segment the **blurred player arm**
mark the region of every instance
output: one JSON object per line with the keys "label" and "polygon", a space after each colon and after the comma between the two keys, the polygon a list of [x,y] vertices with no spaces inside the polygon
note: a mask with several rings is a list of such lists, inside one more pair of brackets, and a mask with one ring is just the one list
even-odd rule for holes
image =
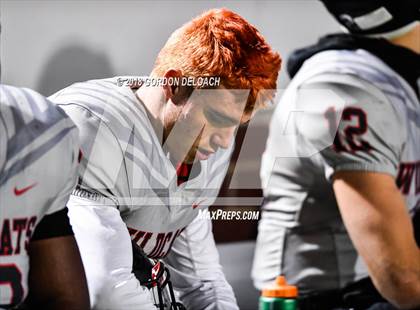
{"label": "blurred player arm", "polygon": [[181,301],[187,309],[208,310],[212,309],[225,310],[235,310],[239,309],[232,289],[226,280],[221,266],[219,262],[219,257],[213,236],[211,220],[201,219],[197,217],[181,234],[175,241],[170,252],[165,260],[169,267],[174,287],[179,294]]}
{"label": "blurred player arm", "polygon": [[417,308],[420,304],[420,251],[415,242],[413,227],[407,211],[404,200],[397,187],[393,178],[389,175],[379,173],[348,171],[341,171],[334,174],[334,190],[344,222],[354,244],[366,263],[371,277],[375,285],[382,295],[397,306],[404,309]]}
{"label": "blurred player arm", "polygon": [[47,213],[36,226],[28,246],[28,252],[30,257],[29,286],[29,293],[26,303],[30,308],[41,309],[89,309],[90,305],[86,278],[80,254],[68,216],[68,210],[66,206],[71,192],[76,184],[78,173],[79,152],[78,131],[74,129],[67,137],[63,154],[61,160],[61,167],[60,174],[56,176],[58,184],[58,193],[52,198]]}
{"label": "blurred player arm", "polygon": [[[407,141],[406,123],[402,113],[374,86],[353,76],[343,75],[325,76],[327,80],[335,82],[321,82],[319,78],[307,83],[303,88],[310,91],[324,89],[331,93],[318,95],[318,101],[314,102],[314,96],[309,96],[301,91],[300,108],[308,112],[297,126],[302,138],[314,150],[318,149],[324,162],[326,177],[332,181],[335,194],[344,223],[357,250],[367,265],[369,273],[375,285],[382,295],[400,308],[411,308],[420,306],[420,252],[414,238],[414,231],[405,202],[396,184],[396,176],[401,159],[401,155]],[[329,100],[331,104],[321,105]]]}
{"label": "blurred player arm", "polygon": [[[89,309],[89,297],[85,274],[80,256],[79,250],[72,232],[70,224],[67,215],[67,209],[63,209],[44,218],[38,226],[34,234],[34,239],[30,242],[28,251],[30,256],[29,289],[29,295],[26,304],[31,309]],[[51,236],[47,235],[45,230],[47,226]]]}

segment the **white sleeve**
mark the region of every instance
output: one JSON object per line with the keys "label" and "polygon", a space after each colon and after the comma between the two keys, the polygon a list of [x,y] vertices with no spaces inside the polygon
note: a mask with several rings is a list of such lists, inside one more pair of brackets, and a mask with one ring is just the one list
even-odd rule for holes
{"label": "white sleeve", "polygon": [[[402,113],[389,100],[384,94],[372,85],[355,77],[344,76],[344,81],[338,74],[334,82],[325,82],[313,81],[306,83],[298,90],[296,100],[298,109],[305,112],[296,120],[298,136],[297,145],[308,154],[315,150],[320,153],[324,163],[327,179],[336,171],[345,170],[368,171],[386,173],[395,177],[398,169],[399,161],[406,139],[406,132]],[[312,147],[312,151],[307,150]]]}
{"label": "white sleeve", "polygon": [[235,310],[239,309],[232,289],[226,280],[221,266],[219,262],[219,257],[213,236],[211,220],[203,219],[197,217],[192,223],[188,225],[181,235],[176,239],[169,254],[165,260],[169,267],[174,287],[180,295],[181,302],[185,305],[187,309],[202,310]]}
{"label": "white sleeve", "polygon": [[92,308],[99,309],[150,310],[154,308],[149,290],[141,285],[132,272],[133,262],[133,256],[131,244],[131,239],[126,226],[122,220],[119,212],[111,200],[103,198],[98,201],[71,195],[68,205],[70,220],[80,252],[86,275]]}

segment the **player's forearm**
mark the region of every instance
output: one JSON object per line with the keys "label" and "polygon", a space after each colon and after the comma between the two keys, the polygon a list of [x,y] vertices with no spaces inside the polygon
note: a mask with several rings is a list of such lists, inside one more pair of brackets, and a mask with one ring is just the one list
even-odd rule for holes
{"label": "player's forearm", "polygon": [[[358,249],[368,266],[370,276],[381,294],[385,298],[401,309],[417,309],[420,305],[420,251],[413,237],[414,233],[408,215],[396,213],[392,216],[379,217],[382,219],[376,222],[372,220],[369,230],[357,237]],[[366,240],[369,235],[370,241]],[[364,239],[364,243],[359,242]]]}
{"label": "player's forearm", "polygon": [[420,306],[420,250],[417,250],[417,255],[414,255],[411,264],[406,266],[395,265],[391,265],[387,268],[381,268],[383,272],[372,272],[371,276],[375,285],[383,297],[391,302],[400,309],[418,309]]}
{"label": "player's forearm", "polygon": [[409,309],[420,305],[420,252],[414,238],[414,232],[412,224],[406,209],[405,202],[398,189],[395,185],[394,179],[386,175],[374,173],[352,172],[340,172],[335,175],[334,188],[342,217],[352,240],[358,252],[364,260],[368,268],[370,276],[382,296],[400,308]]}
{"label": "player's forearm", "polygon": [[56,291],[42,292],[30,293],[25,303],[25,309],[36,309],[55,310],[59,309],[68,310],[86,310],[90,309],[89,296],[84,291],[77,287],[72,288],[74,289],[63,291]]}
{"label": "player's forearm", "polygon": [[29,309],[34,309],[55,310],[59,309],[62,310],[86,310],[90,309],[89,300],[80,299],[76,299],[68,297],[68,298],[60,296],[61,297],[46,299],[48,300],[36,301],[33,300],[28,302],[27,307]]}
{"label": "player's forearm", "polygon": [[90,308],[89,294],[84,270],[75,238],[71,235],[32,241],[29,248],[30,257],[29,290],[28,303],[31,309],[78,309],[82,310]]}
{"label": "player's forearm", "polygon": [[[375,285],[383,297],[402,309],[417,309],[420,305],[420,251],[413,237],[414,234],[412,226],[408,216],[395,214],[394,217],[386,217],[381,221],[371,226],[371,234],[375,236],[370,242],[366,241],[364,245],[359,244],[360,252],[362,256],[368,265],[369,273]],[[364,236],[368,236],[367,232],[365,232]],[[394,229],[389,229],[389,227],[394,227]]]}

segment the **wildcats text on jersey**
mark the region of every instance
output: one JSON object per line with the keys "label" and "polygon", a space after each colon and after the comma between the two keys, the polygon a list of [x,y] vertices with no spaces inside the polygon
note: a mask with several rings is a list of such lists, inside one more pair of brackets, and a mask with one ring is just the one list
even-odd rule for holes
{"label": "wildcats text on jersey", "polygon": [[0,256],[13,255],[19,255],[22,249],[28,250],[28,245],[34,229],[36,223],[37,217],[33,216],[28,218],[12,218],[14,219],[5,218],[0,224]]}
{"label": "wildcats text on jersey", "polygon": [[408,195],[413,187],[416,195],[420,193],[420,161],[416,162],[404,162],[400,163],[400,164],[396,181],[399,188],[404,195]]}
{"label": "wildcats text on jersey", "polygon": [[128,228],[131,237],[133,241],[137,243],[145,252],[149,258],[164,258],[169,252],[175,239],[183,232],[185,228],[179,229],[173,232],[157,233],[143,231],[137,230],[133,228]]}

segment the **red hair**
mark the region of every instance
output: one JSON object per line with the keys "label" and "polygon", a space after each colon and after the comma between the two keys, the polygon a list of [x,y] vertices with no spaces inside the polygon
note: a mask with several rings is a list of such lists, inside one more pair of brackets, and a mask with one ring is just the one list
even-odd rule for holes
{"label": "red hair", "polygon": [[263,105],[274,96],[274,92],[265,92],[256,103],[258,93],[262,90],[275,90],[278,74],[281,64],[280,55],[272,50],[258,30],[239,15],[223,8],[209,10],[184,25],[173,33],[158,55],[151,75],[161,77],[170,69],[182,70],[183,76],[195,77],[214,76],[220,77],[222,86],[231,89],[250,89],[247,105],[247,110],[252,110],[255,105]]}

